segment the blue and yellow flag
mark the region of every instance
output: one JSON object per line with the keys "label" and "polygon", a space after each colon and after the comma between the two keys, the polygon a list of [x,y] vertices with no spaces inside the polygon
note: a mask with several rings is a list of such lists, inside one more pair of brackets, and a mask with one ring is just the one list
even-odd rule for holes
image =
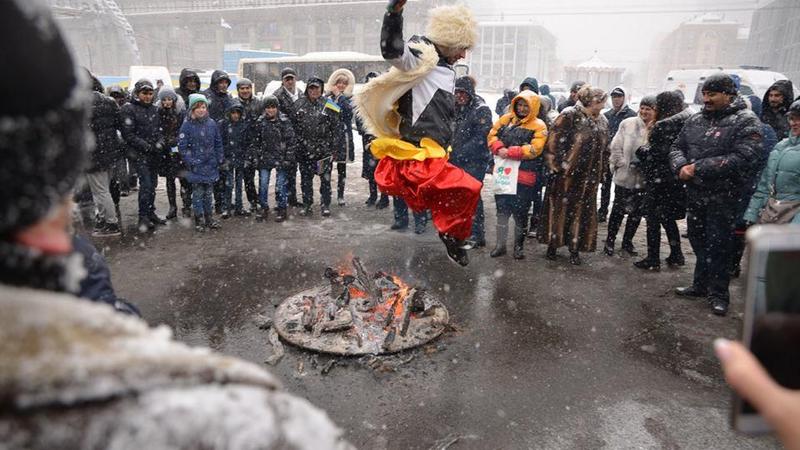
{"label": "blue and yellow flag", "polygon": [[329,109],[337,113],[341,113],[341,108],[334,102],[329,98],[328,97],[325,104],[325,108]]}

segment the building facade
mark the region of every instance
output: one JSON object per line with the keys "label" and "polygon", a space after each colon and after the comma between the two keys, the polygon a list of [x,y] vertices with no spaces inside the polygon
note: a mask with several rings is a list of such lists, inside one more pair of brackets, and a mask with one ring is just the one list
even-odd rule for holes
{"label": "building facade", "polygon": [[[386,0],[116,0],[119,12],[130,25],[137,41],[140,64],[165,66],[173,73],[186,66],[202,70],[221,68],[223,64],[223,51],[237,46],[246,49],[287,52],[302,55],[309,52],[332,51],[353,51],[375,55],[380,55],[380,29],[386,6]],[[99,74],[110,75],[126,74],[136,59],[120,22],[120,15],[104,8],[101,2],[86,0],[51,0],[56,15],[80,63]],[[424,32],[427,11],[437,5],[452,2],[448,0],[409,0],[404,16],[406,37]]]}
{"label": "building facade", "polygon": [[470,73],[478,82],[478,88],[484,90],[501,90],[505,88],[517,88],[524,78],[532,76],[541,81],[555,80],[558,72],[558,63],[556,57],[556,38],[544,28],[531,22],[484,22],[479,24],[479,38],[475,49],[469,53],[466,62],[470,68]]}
{"label": "building facade", "polygon": [[651,57],[651,63],[648,75],[648,85],[659,88],[669,71],[680,69],[705,69],[723,67],[735,67],[739,65],[747,38],[747,29],[737,22],[725,20],[722,16],[711,14],[705,14],[683,23],[663,38],[655,47]]}
{"label": "building facade", "polygon": [[623,84],[623,77],[625,73],[625,68],[613,66],[601,60],[596,53],[590,59],[584,62],[573,66],[569,65],[564,67],[564,79],[571,82],[581,80],[593,86],[609,91],[615,87]]}
{"label": "building facade", "polygon": [[797,86],[800,81],[800,3],[796,0],[776,0],[757,9],[753,14],[748,41],[742,59],[742,63],[747,65],[765,67],[770,70],[783,73]]}

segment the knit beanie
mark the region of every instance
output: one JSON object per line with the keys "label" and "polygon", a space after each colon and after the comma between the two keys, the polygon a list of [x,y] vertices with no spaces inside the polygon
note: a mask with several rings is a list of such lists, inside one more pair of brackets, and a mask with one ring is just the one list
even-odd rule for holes
{"label": "knit beanie", "polygon": [[734,80],[729,75],[720,72],[707,77],[702,86],[702,91],[723,93],[724,94],[736,95],[738,91],[737,91]]}
{"label": "knit beanie", "polygon": [[208,105],[208,101],[206,97],[202,94],[194,93],[196,94],[190,94],[189,99],[189,111],[192,111],[197,104],[199,103],[203,103],[207,105]]}
{"label": "knit beanie", "polygon": [[[39,0],[8,0],[0,2],[0,38],[7,44],[0,47],[0,67],[6,68],[4,82],[0,84],[0,123],[0,239],[7,239],[19,231],[39,221],[70,194],[93,146],[88,126],[91,97],[89,82],[84,71],[78,70],[47,5]],[[20,85],[37,86],[35,96],[23,89],[18,89]],[[25,36],[25,44],[15,45],[8,44],[18,41],[20,36]]]}

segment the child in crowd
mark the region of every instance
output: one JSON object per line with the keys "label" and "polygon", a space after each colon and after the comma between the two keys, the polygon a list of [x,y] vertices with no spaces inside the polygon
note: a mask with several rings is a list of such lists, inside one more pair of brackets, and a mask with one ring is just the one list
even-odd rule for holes
{"label": "child in crowd", "polygon": [[201,233],[207,228],[215,229],[220,228],[219,223],[213,220],[212,198],[214,185],[220,178],[219,169],[224,160],[222,140],[217,124],[208,117],[208,102],[205,96],[201,94],[190,94],[189,99],[189,117],[184,122],[180,130],[178,146],[181,157],[187,169],[186,179],[192,184],[192,202],[196,230]]}
{"label": "child in crowd", "polygon": [[180,192],[184,216],[189,216],[191,209],[191,189],[189,184],[182,176],[182,164],[177,146],[179,130],[184,119],[185,109],[184,103],[170,87],[163,87],[159,90],[157,103],[159,122],[159,128],[164,140],[162,151],[162,163],[158,173],[166,178],[167,196],[170,207],[166,219],[171,220],[177,219],[176,178],[180,181]]}
{"label": "child in crowd", "polygon": [[289,119],[279,111],[279,102],[276,96],[269,95],[263,99],[264,113],[254,124],[252,131],[252,150],[259,172],[259,200],[262,214],[257,219],[263,222],[269,215],[268,198],[268,190],[271,172],[274,168],[276,172],[276,181],[275,185],[277,202],[275,222],[283,222],[286,218],[288,186],[287,181],[288,171],[294,167],[295,159],[295,151],[297,143],[292,125]]}
{"label": "child in crowd", "polygon": [[[244,108],[238,99],[233,99],[225,114],[225,119],[219,122],[219,127],[223,143],[225,159],[225,173],[226,177],[225,186],[224,204],[222,218],[227,219],[232,214],[239,216],[249,216],[250,212],[243,209],[242,191],[244,180],[245,165],[251,164],[249,150],[245,144],[245,134],[247,130],[247,122],[243,120]],[[231,201],[235,190],[235,201]]]}

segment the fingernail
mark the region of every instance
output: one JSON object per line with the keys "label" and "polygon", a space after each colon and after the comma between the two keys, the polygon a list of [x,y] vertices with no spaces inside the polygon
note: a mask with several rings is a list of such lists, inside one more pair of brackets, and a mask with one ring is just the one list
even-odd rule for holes
{"label": "fingernail", "polygon": [[730,341],[726,339],[722,338],[715,339],[713,344],[714,346],[715,352],[718,358],[719,359],[724,362],[730,357],[731,353]]}

